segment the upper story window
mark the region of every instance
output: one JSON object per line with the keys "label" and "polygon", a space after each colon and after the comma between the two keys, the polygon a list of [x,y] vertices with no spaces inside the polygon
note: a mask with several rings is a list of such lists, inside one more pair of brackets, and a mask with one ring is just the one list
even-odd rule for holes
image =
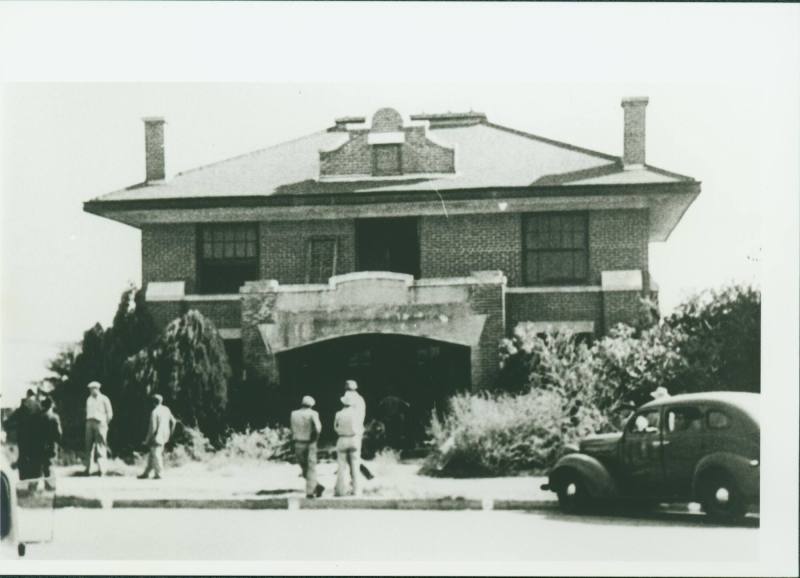
{"label": "upper story window", "polygon": [[523,268],[525,285],[543,285],[565,283],[586,283],[588,276],[588,214],[580,212],[565,212],[563,213],[541,213],[525,215],[523,226]]}
{"label": "upper story window", "polygon": [[201,225],[199,229],[198,266],[197,288],[199,293],[208,294],[224,294],[237,293],[245,281],[258,279],[258,223],[237,223],[235,224],[219,224]]}
{"label": "upper story window", "polygon": [[336,238],[320,238],[311,238],[308,242],[306,264],[306,283],[327,283],[330,277],[336,274],[336,265],[338,248]]}
{"label": "upper story window", "polygon": [[402,174],[401,145],[397,144],[382,144],[378,145],[372,145],[372,174],[375,176],[389,176]]}

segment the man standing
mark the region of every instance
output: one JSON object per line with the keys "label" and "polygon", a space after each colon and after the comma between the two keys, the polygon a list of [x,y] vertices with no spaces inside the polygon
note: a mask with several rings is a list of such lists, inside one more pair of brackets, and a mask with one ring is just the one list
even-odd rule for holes
{"label": "man standing", "polygon": [[37,422],[41,413],[41,406],[33,389],[28,389],[24,398],[13,416],[16,423],[16,429],[18,453],[17,465],[19,472],[20,480],[30,479],[38,477],[38,458],[37,454],[39,450],[37,440]]}
{"label": "man standing", "polygon": [[317,462],[317,443],[322,427],[318,412],[312,409],[316,401],[310,396],[302,397],[301,408],[290,413],[290,423],[296,459],[302,470],[302,474],[306,481],[306,498],[320,497],[325,488],[317,482],[316,466]]}
{"label": "man standing", "polygon": [[[358,385],[356,381],[348,378],[345,383],[345,393],[349,395],[353,402],[353,408],[360,416],[362,427],[365,421],[366,411],[366,404],[364,399],[358,392]],[[347,392],[353,392],[348,394]]]}
{"label": "man standing", "polygon": [[360,410],[355,408],[357,403],[352,391],[348,391],[340,400],[344,406],[335,416],[334,428],[339,437],[337,441],[337,462],[338,466],[335,496],[342,496],[348,493],[347,489],[348,468],[351,481],[353,495],[360,495],[360,463],[361,443],[363,432],[363,418]]}
{"label": "man standing", "polygon": [[101,383],[94,381],[88,384],[90,394],[87,399],[86,408],[85,442],[86,452],[86,476],[90,475],[93,463],[97,463],[98,474],[102,476],[104,472],[107,449],[107,440],[108,428],[113,416],[112,406],[109,398],[100,392]]}
{"label": "man standing", "polygon": [[[51,475],[52,460],[56,457],[56,449],[62,437],[62,429],[59,416],[55,413],[52,399],[46,396],[41,405],[43,412],[40,417],[39,422],[39,439],[41,446],[39,451],[40,459],[40,475],[48,479]],[[46,479],[45,484],[50,489],[54,489]]]}
{"label": "man standing", "polygon": [[164,447],[169,440],[175,428],[176,421],[169,408],[163,405],[163,397],[159,394],[153,394],[153,400],[154,408],[151,413],[148,432],[144,444],[149,447],[148,462],[145,471],[137,478],[147,479],[151,471],[155,472],[154,479],[160,479],[163,469],[163,455]]}

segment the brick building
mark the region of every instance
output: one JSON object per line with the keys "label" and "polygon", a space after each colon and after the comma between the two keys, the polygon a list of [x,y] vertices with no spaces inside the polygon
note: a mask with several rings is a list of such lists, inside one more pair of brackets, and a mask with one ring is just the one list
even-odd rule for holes
{"label": "brick building", "polygon": [[429,406],[455,389],[490,385],[497,375],[497,343],[521,321],[595,335],[636,314],[641,295],[655,291],[648,269],[648,242],[665,240],[699,192],[699,181],[645,164],[645,98],[624,98],[624,153],[620,158],[493,124],[481,113],[413,115],[406,120],[394,109],[379,109],[370,120],[359,117],[338,118],[332,127],[292,141],[165,178],[164,119],[145,118],[146,181],[87,202],[84,210],[140,228],[142,244],[142,281],[152,312],[165,325],[187,305],[209,316],[221,331],[237,374],[293,399],[301,389],[335,401],[343,378],[358,378],[369,402],[394,389]]}

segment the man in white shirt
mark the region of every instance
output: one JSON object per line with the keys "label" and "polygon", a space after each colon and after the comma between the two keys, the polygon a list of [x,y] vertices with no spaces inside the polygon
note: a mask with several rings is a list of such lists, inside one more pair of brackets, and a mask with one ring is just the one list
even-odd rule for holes
{"label": "man in white shirt", "polygon": [[108,397],[100,393],[101,383],[94,381],[88,384],[90,394],[86,402],[85,444],[86,450],[86,475],[91,475],[92,465],[96,462],[99,475],[104,475],[106,452],[107,454],[107,437],[109,424],[113,417],[112,405]]}
{"label": "man in white shirt", "polygon": [[340,399],[344,407],[335,416],[334,428],[338,436],[336,448],[337,452],[337,463],[338,467],[335,491],[335,496],[343,496],[348,494],[348,476],[352,485],[352,495],[360,496],[360,464],[361,444],[364,428],[361,410],[356,408],[355,396],[353,391],[349,391]]}
{"label": "man in white shirt", "polygon": [[145,445],[149,447],[148,463],[143,473],[138,477],[141,479],[147,479],[152,470],[155,474],[154,479],[160,479],[163,469],[163,455],[164,447],[169,440],[174,430],[176,423],[175,419],[169,408],[163,405],[163,397],[159,394],[155,394],[153,397],[154,408],[151,413],[149,427],[147,436],[145,440]]}
{"label": "man in white shirt", "polygon": [[364,398],[358,393],[358,385],[356,381],[348,378],[345,383],[345,393],[349,396],[353,403],[352,407],[359,414],[361,423],[363,427],[365,421],[366,405]]}

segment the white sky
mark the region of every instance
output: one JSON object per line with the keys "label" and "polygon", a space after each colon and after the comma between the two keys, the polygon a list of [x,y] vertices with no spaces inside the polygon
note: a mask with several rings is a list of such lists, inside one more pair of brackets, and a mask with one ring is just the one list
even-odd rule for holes
{"label": "white sky", "polygon": [[[338,115],[370,115],[377,107],[392,106],[404,113],[473,110],[485,112],[492,121],[617,155],[622,151],[622,96],[647,94],[647,162],[701,179],[704,190],[665,244],[651,245],[651,272],[660,285],[663,304],[667,309],[694,290],[736,280],[758,282],[764,287],[764,400],[771,412],[761,431],[765,445],[797,458],[797,239],[799,134],[800,10],[797,5],[644,4],[431,4],[135,3],[0,3],[0,78],[4,83],[0,108],[2,191],[2,404],[15,403],[28,381],[43,376],[45,360],[61,342],[74,341],[95,321],[109,324],[119,295],[129,280],[139,281],[138,231],[82,212],[81,201],[142,180],[144,168],[142,115],[167,117],[167,160],[170,173],[291,138],[328,126]],[[788,532],[767,532],[770,523],[797,509],[797,464],[764,459],[764,478],[791,482],[762,493],[761,566],[692,566],[686,573],[796,574],[797,519]],[[653,566],[591,565],[572,572],[653,573]],[[127,81],[123,85],[59,84],[67,81]],[[141,81],[199,81],[191,85],[141,85]],[[513,573],[515,568],[495,566],[482,571]],[[536,568],[545,574],[564,571],[551,565]],[[19,81],[45,81],[51,84],[10,85]],[[680,573],[679,559],[667,570]]]}

